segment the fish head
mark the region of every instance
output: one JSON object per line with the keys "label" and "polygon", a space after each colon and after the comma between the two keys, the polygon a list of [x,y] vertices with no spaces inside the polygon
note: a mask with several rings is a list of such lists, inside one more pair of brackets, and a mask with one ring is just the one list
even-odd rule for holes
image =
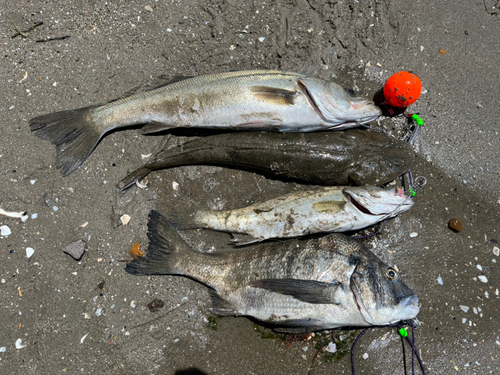
{"label": "fish head", "polygon": [[381,109],[375,105],[373,101],[364,98],[354,97],[350,95],[338,84],[332,82],[310,77],[304,77],[299,80],[299,85],[307,96],[311,104],[319,115],[332,127],[339,129],[366,123],[379,117],[382,113]]}
{"label": "fish head", "polygon": [[398,188],[390,189],[384,189],[373,186],[366,187],[347,187],[343,189],[343,193],[346,197],[357,209],[365,214],[376,216],[380,216],[384,215],[387,218],[393,217],[407,210],[412,207],[414,203],[411,197],[405,195],[403,190]]}
{"label": "fish head", "polygon": [[350,282],[350,286],[359,309],[365,321],[372,325],[385,325],[402,320],[413,319],[418,314],[419,310],[418,304],[419,300],[417,295],[407,286],[403,282],[396,267],[392,267],[384,263],[374,256],[367,256],[365,260],[360,259],[355,270],[351,276]]}

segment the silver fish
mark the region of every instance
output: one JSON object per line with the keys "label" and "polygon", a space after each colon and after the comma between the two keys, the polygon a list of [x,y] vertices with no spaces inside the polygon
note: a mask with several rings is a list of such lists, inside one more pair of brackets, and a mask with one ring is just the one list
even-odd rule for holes
{"label": "silver fish", "polygon": [[293,239],[280,242],[263,243],[246,249],[212,253],[202,253],[195,251],[186,244],[166,219],[155,210],[149,214],[148,235],[150,242],[147,255],[134,260],[126,266],[126,272],[135,275],[183,275],[194,279],[210,287],[214,313],[221,315],[241,315],[253,317],[262,321],[293,329],[298,327],[310,330],[319,330],[347,326],[385,325],[396,321],[415,318],[419,311],[417,295],[403,283],[396,269],[384,263],[361,243],[341,234],[331,234],[318,238],[306,240]]}
{"label": "silver fish", "polygon": [[194,215],[181,217],[175,221],[179,228],[204,228],[233,233],[245,234],[251,237],[246,243],[274,238],[287,238],[316,233],[354,231],[373,225],[381,221],[395,216],[407,210],[413,206],[413,200],[404,194],[403,190],[397,189],[388,190],[377,187],[326,187],[313,190],[292,193],[264,202],[258,203],[239,209],[224,211],[197,211]]}
{"label": "silver fish", "polygon": [[57,155],[57,167],[65,176],[76,170],[90,154],[104,134],[114,129],[135,125],[146,124],[142,129],[143,133],[151,133],[178,127],[194,127],[243,130],[272,130],[284,132],[304,132],[334,129],[342,129],[366,123],[380,116],[382,111],[370,100],[351,97],[336,83],[295,73],[257,70],[207,75],[189,78],[169,84],[159,88],[100,106],[96,106],[38,116],[30,121],[30,128],[35,135],[56,145]]}

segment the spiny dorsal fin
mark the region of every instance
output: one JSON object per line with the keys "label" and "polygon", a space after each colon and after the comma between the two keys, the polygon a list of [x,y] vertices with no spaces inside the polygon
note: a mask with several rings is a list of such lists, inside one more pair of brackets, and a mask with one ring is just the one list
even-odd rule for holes
{"label": "spiny dorsal fin", "polygon": [[340,283],[336,281],[330,283],[326,283],[312,280],[290,279],[265,279],[253,281],[249,286],[266,290],[285,295],[289,295],[304,302],[316,304],[340,304],[340,299],[334,294],[342,287]]}
{"label": "spiny dorsal fin", "polygon": [[288,105],[294,105],[294,99],[298,92],[273,87],[263,86],[252,86],[250,89],[251,93],[257,98],[261,100],[272,102],[275,104]]}

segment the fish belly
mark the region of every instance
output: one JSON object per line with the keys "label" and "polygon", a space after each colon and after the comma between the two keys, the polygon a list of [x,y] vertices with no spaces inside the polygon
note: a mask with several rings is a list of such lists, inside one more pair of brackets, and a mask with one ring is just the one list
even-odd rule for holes
{"label": "fish belly", "polygon": [[319,329],[333,328],[345,326],[364,326],[368,325],[361,314],[352,295],[347,295],[343,302],[337,305],[331,304],[315,304],[303,302],[298,300],[293,297],[248,287],[240,291],[235,292],[227,296],[227,300],[239,309],[240,315],[251,316],[262,321],[279,325],[294,325],[304,327],[316,327]]}

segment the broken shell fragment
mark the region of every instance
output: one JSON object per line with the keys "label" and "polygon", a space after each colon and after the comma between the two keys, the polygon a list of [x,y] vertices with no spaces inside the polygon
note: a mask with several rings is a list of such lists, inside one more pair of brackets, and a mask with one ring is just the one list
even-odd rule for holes
{"label": "broken shell fragment", "polygon": [[121,216],[120,219],[121,222],[124,226],[129,224],[131,217],[129,215],[125,214]]}

